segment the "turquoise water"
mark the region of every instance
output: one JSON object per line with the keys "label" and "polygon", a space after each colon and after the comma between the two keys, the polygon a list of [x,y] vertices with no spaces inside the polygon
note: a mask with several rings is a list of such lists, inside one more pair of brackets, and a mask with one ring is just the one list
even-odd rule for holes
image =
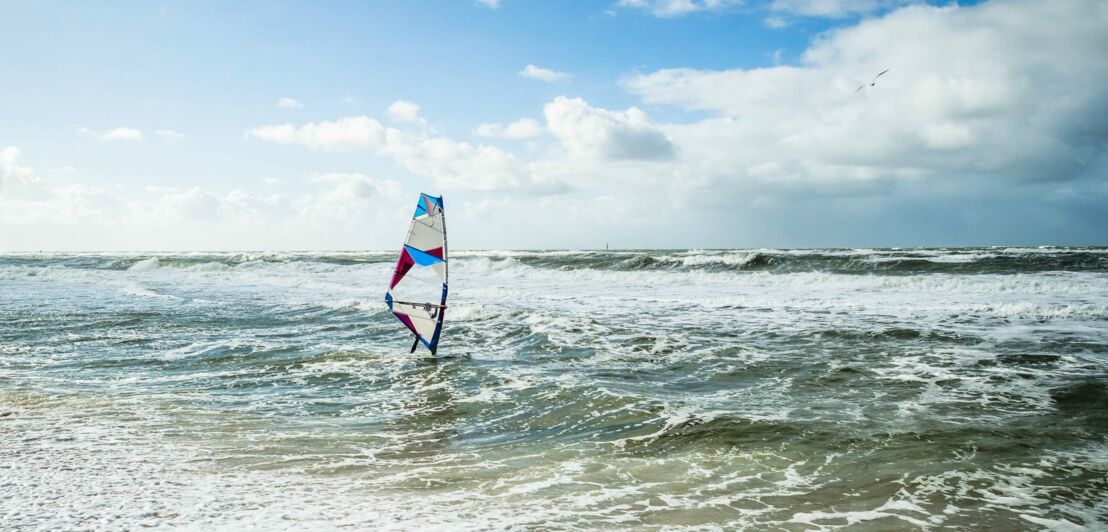
{"label": "turquoise water", "polygon": [[462,252],[452,255],[450,305],[438,358],[408,353],[411,339],[381,301],[395,252],[120,254],[0,254],[0,522],[6,528],[135,528],[145,526],[208,528],[523,528],[674,527],[782,529],[1104,529],[1108,523],[1108,255],[1104,248]]}

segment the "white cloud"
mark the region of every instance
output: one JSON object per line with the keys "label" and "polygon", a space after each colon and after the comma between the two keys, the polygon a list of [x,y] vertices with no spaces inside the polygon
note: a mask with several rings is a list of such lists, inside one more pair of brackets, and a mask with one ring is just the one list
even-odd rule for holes
{"label": "white cloud", "polygon": [[793,13],[799,15],[818,17],[839,18],[860,14],[872,13],[880,9],[894,6],[898,4],[907,4],[910,0],[774,0],[771,10]]}
{"label": "white cloud", "polygon": [[[1108,193],[1108,131],[1101,117],[1108,115],[1108,65],[1100,58],[1108,43],[1106,12],[1081,3],[1012,1],[961,7],[910,6],[817,36],[794,64],[763,68],[716,70],[675,68],[631,74],[622,85],[643,101],[626,110],[593,107],[581,99],[557,98],[545,104],[544,119],[480,125],[474,133],[498,138],[521,137],[548,130],[553,134],[501,147],[459,141],[430,130],[364,116],[264,125],[247,130],[246,137],[319,150],[366,150],[452,194],[458,239],[470,246],[602,246],[604,241],[651,246],[844,245],[997,242],[996,234],[1027,242],[1043,235],[1095,242]],[[0,152],[0,248],[109,247],[116,235],[130,235],[115,247],[233,248],[264,247],[392,246],[398,238],[365,227],[398,227],[409,214],[414,192],[395,182],[360,174],[320,174],[307,185],[268,188],[269,180],[253,181],[259,190],[215,190],[185,186],[147,190],[48,183],[68,176],[48,172],[39,180],[13,147]],[[1033,235],[1024,231],[1050,219],[1077,220],[1074,225]],[[885,67],[891,72],[857,95],[855,89]],[[791,20],[806,8],[763,14]],[[421,179],[405,176],[405,186],[425,185]],[[559,191],[560,195],[524,194],[518,192]],[[351,158],[322,158],[342,165]],[[761,60],[777,62],[773,52]]]}
{"label": "white cloud", "polygon": [[567,73],[541,68],[529,63],[518,74],[523,77],[549,82],[564,81],[570,79],[571,75]]}
{"label": "white cloud", "polygon": [[315,196],[307,206],[306,212],[311,218],[320,220],[357,218],[367,211],[372,210],[381,203],[398,200],[402,195],[402,188],[397,181],[380,179],[357,173],[328,173],[311,177],[313,182],[331,185],[327,189]]}
{"label": "white cloud", "polygon": [[766,27],[773,29],[780,29],[784,28],[788,26],[788,21],[782,17],[778,16],[770,16],[765,18],[763,22]]}
{"label": "white cloud", "polygon": [[0,249],[11,246],[9,240],[27,237],[31,239],[42,238],[35,231],[11,230],[14,226],[35,226],[42,223],[58,223],[109,226],[114,224],[113,218],[118,211],[118,203],[113,196],[95,188],[77,184],[58,186],[49,185],[38,178],[32,169],[17,164],[22,152],[17,148],[9,147],[0,150]]}
{"label": "white cloud", "polygon": [[[842,18],[855,15],[873,13],[883,9],[909,4],[912,0],[773,0],[770,10],[803,16],[834,18]],[[676,17],[698,12],[721,12],[745,4],[744,0],[618,0],[618,6],[643,10],[657,17],[664,18]],[[765,18],[764,23],[771,28],[781,28],[787,26],[787,21],[777,15]]]}
{"label": "white cloud", "polygon": [[182,133],[173,130],[163,129],[155,131],[156,135],[161,138],[168,141],[179,141],[183,140],[188,137]]}
{"label": "white cloud", "polygon": [[[41,224],[62,224],[71,227],[97,227],[101,228],[118,226],[125,210],[117,196],[96,188],[78,184],[58,186],[43,186],[41,184],[21,195],[5,198],[0,195],[0,224],[16,226],[35,226]],[[23,236],[26,232],[20,231],[6,235],[0,233],[0,241],[4,236],[13,237]]]}
{"label": "white cloud", "polygon": [[493,146],[481,145],[474,146],[465,142],[459,142],[443,137],[433,138],[396,136],[384,149],[394,160],[414,173],[432,177],[440,188],[456,190],[492,190],[520,188],[531,183],[532,177],[528,167],[511,154]]}
{"label": "white cloud", "polygon": [[360,242],[360,246],[386,243],[364,229],[406,219],[400,208],[410,208],[412,195],[405,194],[398,182],[354,174],[321,174],[310,179],[315,189],[290,198],[282,194],[261,194],[240,188],[222,193],[199,187],[98,188],[79,184],[52,184],[37,180],[30,168],[18,166],[19,150],[11,146],[0,151],[0,249],[242,249],[246,247],[293,248],[341,247],[340,242]]}
{"label": "white cloud", "polygon": [[123,215],[132,220],[141,220],[152,227],[178,230],[182,228],[210,232],[206,227],[252,227],[261,229],[261,234],[291,244],[288,239],[300,236],[297,241],[304,242],[303,234],[315,227],[331,233],[341,226],[354,227],[364,232],[366,221],[393,211],[406,200],[411,200],[396,181],[375,178],[361,174],[330,173],[313,176],[308,180],[320,186],[314,190],[292,197],[281,194],[260,194],[239,188],[222,195],[199,187],[187,188],[151,188],[147,198],[126,201]]}
{"label": "white cloud", "polygon": [[106,130],[97,131],[86,128],[81,128],[76,131],[80,135],[98,139],[104,141],[141,141],[144,137],[141,130],[123,127]]}
{"label": "white cloud", "polygon": [[200,187],[179,188],[173,187],[149,187],[146,196],[139,199],[118,199],[124,205],[118,215],[130,223],[141,222],[155,228],[221,226],[231,225],[278,228],[279,235],[283,226],[301,226],[321,223],[329,227],[339,223],[347,224],[365,220],[366,216],[380,210],[384,203],[390,208],[403,196],[400,185],[397,181],[379,179],[359,174],[332,173],[313,176],[310,181],[323,187],[294,197],[277,194],[261,194],[242,189],[235,189],[223,194],[213,192]]}
{"label": "white cloud", "polygon": [[583,158],[617,160],[662,160],[674,157],[674,148],[664,133],[650,121],[646,114],[634,106],[623,112],[606,110],[589,106],[583,99],[559,97],[544,107],[544,113],[549,128],[561,141],[572,156]]}
{"label": "white cloud", "polygon": [[494,10],[499,9],[501,0],[476,0],[477,4]]}
{"label": "white cloud", "polygon": [[664,18],[679,16],[700,11],[720,11],[741,4],[743,0],[620,0],[618,6],[641,9],[649,12],[655,16]]}
{"label": "white cloud", "polygon": [[16,163],[21,155],[21,150],[13,145],[0,150],[0,196],[14,194],[38,182],[38,178],[35,176],[32,168],[20,166]]}
{"label": "white cloud", "polygon": [[[1105,150],[1105,128],[1089,118],[1108,115],[1108,65],[1100,57],[1108,45],[1108,10],[1091,10],[1083,3],[1000,2],[968,7],[911,6],[822,36],[803,54],[801,66],[724,70],[668,69],[628,78],[624,85],[650,102],[710,113],[711,117],[694,123],[662,126],[701,183],[754,180],[783,185],[791,183],[868,182],[973,176],[1026,181],[1074,178],[1088,171]],[[875,86],[855,95],[855,89],[884,68],[892,68]],[[1042,20],[1052,20],[1065,31],[1043,31]]]}
{"label": "white cloud", "polygon": [[149,207],[145,206],[145,202],[139,202],[133,205],[140,207],[133,209],[140,217],[148,214],[155,218],[147,222],[162,223],[166,221],[207,224],[218,223],[224,220],[224,211],[219,196],[198,187],[193,187],[186,189],[151,187],[147,191],[159,194],[154,201],[150,202]]}
{"label": "white cloud", "polygon": [[417,123],[421,124],[426,122],[420,116],[420,106],[413,102],[405,100],[396,100],[388,107],[387,112],[392,121],[400,123]]}
{"label": "white cloud", "polygon": [[518,188],[526,186],[538,187],[542,180],[536,179],[531,168],[511,154],[493,146],[473,145],[443,137],[432,137],[423,132],[412,132],[386,127],[372,117],[345,117],[331,122],[307,123],[298,128],[289,123],[256,127],[247,132],[247,136],[284,144],[299,144],[315,150],[328,151],[367,149],[391,158],[394,162],[417,174],[432,177],[438,186],[449,189],[490,190]]}
{"label": "white cloud", "polygon": [[531,118],[524,117],[517,121],[505,125],[498,123],[487,123],[479,125],[474,132],[480,136],[493,138],[520,139],[533,138],[543,133],[543,127],[539,122]]}
{"label": "white cloud", "polygon": [[289,123],[261,126],[250,129],[246,135],[264,140],[284,144],[300,144],[312,149],[326,151],[345,151],[363,149],[384,145],[386,128],[377,121],[367,116],[358,117],[347,117],[334,121],[325,121],[317,123],[308,123],[298,128]]}
{"label": "white cloud", "polygon": [[279,108],[288,109],[296,109],[303,108],[303,104],[292,98],[288,97],[281,97],[276,101],[275,107]]}
{"label": "white cloud", "polygon": [[[1010,195],[1055,185],[1036,181],[1063,180],[1076,191],[1094,190],[1105,178],[1108,131],[1098,117],[1108,115],[1108,65],[1100,60],[1100,50],[1108,49],[1107,14],[1082,8],[1085,4],[1008,2],[961,7],[910,6],[818,36],[795,64],[761,68],[721,70],[667,69],[628,76],[622,85],[649,105],[671,107],[647,116],[642,105],[623,110],[594,107],[581,98],[557,97],[543,107],[545,123],[481,124],[475,134],[500,138],[546,129],[553,135],[506,149],[463,142],[424,131],[387,127],[368,117],[351,117],[329,122],[264,126],[251,131],[252,136],[324,150],[365,148],[447,190],[516,191],[564,191],[546,203],[569,213],[588,198],[617,195],[629,201],[612,227],[623,227],[632,236],[631,221],[643,219],[648,208],[675,244],[690,245],[677,231],[698,231],[708,213],[746,212],[750,222],[764,214],[787,226],[798,212],[843,215],[849,207],[878,211],[919,201],[938,202],[927,191],[1000,191]],[[892,69],[873,86],[855,95],[856,87],[886,67]],[[587,223],[567,224],[564,242],[572,246],[571,233],[586,234]],[[715,243],[744,244],[719,229]],[[712,227],[724,227],[741,214],[729,214]],[[1066,27],[1064,31],[1041,26],[1049,18]],[[518,209],[492,206],[488,211],[515,214]],[[954,207],[941,206],[929,212],[950,214]],[[658,122],[660,116],[677,116],[671,123]],[[507,203],[522,203],[505,193]]]}
{"label": "white cloud", "polygon": [[627,227],[639,235],[650,233],[651,224],[664,214],[650,198],[635,197],[635,201],[627,201],[627,195],[595,192],[584,196],[564,195],[551,195],[535,197],[522,201],[507,197],[486,196],[479,200],[449,201],[449,209],[453,209],[454,224],[462,227],[458,233],[474,231],[473,227],[493,233],[504,249],[534,248],[541,241],[543,246],[572,249],[591,248],[603,248],[606,241],[628,243],[623,239],[608,240]]}

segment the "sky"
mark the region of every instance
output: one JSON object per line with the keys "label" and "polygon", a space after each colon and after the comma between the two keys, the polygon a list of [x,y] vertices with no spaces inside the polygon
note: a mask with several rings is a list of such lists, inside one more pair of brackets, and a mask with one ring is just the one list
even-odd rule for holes
{"label": "sky", "polygon": [[911,2],[896,0],[621,0],[567,2],[442,0],[402,2],[6,2],[0,9],[0,250],[373,250],[398,248],[420,192],[444,196],[451,249],[735,248],[1032,245],[1108,245],[1108,1]]}

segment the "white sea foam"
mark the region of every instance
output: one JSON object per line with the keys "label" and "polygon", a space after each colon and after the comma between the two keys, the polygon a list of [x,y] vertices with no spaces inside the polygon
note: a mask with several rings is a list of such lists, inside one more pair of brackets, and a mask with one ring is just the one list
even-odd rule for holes
{"label": "white sea foam", "polygon": [[721,266],[740,267],[745,266],[758,257],[758,253],[754,252],[709,253],[701,252],[690,252],[673,256],[663,256],[662,260],[674,262],[686,267],[709,266],[717,265]]}
{"label": "white sea foam", "polygon": [[[1096,414],[1081,401],[1099,401],[1108,310],[1108,274],[1099,272],[861,275],[740,271],[752,251],[620,252],[626,257],[649,255],[680,267],[636,271],[558,266],[577,252],[477,252],[454,254],[446,335],[438,360],[407,352],[411,339],[385,310],[382,293],[396,253],[113,254],[110,268],[0,266],[0,354],[0,417],[0,460],[0,519],[13,528],[494,528],[710,528],[739,529],[871,527],[964,528],[986,520],[1000,527],[1097,528],[1108,520],[1103,484],[1108,446],[1091,436],[1046,441],[1041,433],[1097,426],[1080,418]],[[892,256],[889,250],[760,250],[783,255]],[[1036,449],[1019,446],[1031,426]]]}
{"label": "white sea foam", "polygon": [[449,307],[449,319],[452,321],[462,322],[481,321],[493,319],[503,316],[507,312],[509,312],[508,308],[503,306],[498,306],[494,304],[462,304]]}
{"label": "white sea foam", "polygon": [[221,262],[212,261],[190,266],[186,269],[193,271],[204,272],[216,272],[229,270],[232,267]]}

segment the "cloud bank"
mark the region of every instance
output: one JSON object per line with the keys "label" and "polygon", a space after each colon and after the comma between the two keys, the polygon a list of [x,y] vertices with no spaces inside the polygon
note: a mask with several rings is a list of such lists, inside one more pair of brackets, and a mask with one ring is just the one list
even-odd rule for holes
{"label": "cloud bank", "polygon": [[674,156],[674,147],[664,133],[652,123],[644,112],[634,107],[622,112],[591,107],[583,99],[559,97],[544,107],[544,112],[549,128],[561,141],[571,156],[581,158],[615,160],[650,160],[669,159]]}
{"label": "cloud bank", "polygon": [[432,136],[422,131],[415,131],[386,127],[372,117],[360,116],[305,124],[298,127],[291,124],[280,124],[255,127],[246,132],[249,137],[282,144],[297,144],[314,150],[333,151],[369,150],[392,159],[396,163],[416,174],[433,178],[437,186],[447,190],[510,190],[538,184],[530,167],[513,155],[498,147],[480,144],[476,145],[442,136]]}
{"label": "cloud bank", "polygon": [[[127,191],[88,185],[78,171],[40,179],[14,145],[0,150],[0,247],[10,247],[27,226],[56,227],[61,239],[79,230],[185,227],[210,236],[219,222],[238,231],[235,247],[295,227],[298,235],[325,235],[325,227],[375,223],[410,208],[411,196],[427,182],[451,197],[479,246],[581,246],[586,239],[650,246],[907,244],[894,240],[908,234],[940,243],[981,227],[979,234],[1018,239],[1028,235],[1090,235],[1108,219],[1108,69],[1102,53],[1108,48],[1108,5],[1064,1],[1045,3],[1013,0],[965,7],[910,5],[818,35],[795,63],[761,68],[669,68],[635,71],[618,80],[631,102],[609,106],[571,92],[534,101],[514,122],[471,121],[450,134],[414,101],[396,100],[378,117],[366,115],[267,123],[247,128],[245,137],[275,150],[310,150],[323,165],[301,184],[311,190],[285,195],[286,183],[270,182],[262,192],[239,189],[218,192],[190,186]],[[886,10],[885,2],[781,1],[771,5],[773,16],[849,17]],[[724,2],[640,2],[626,3],[658,17],[730,7]],[[395,173],[372,176],[345,168],[336,173],[330,162],[353,160],[337,152],[366,152],[393,166]],[[143,140],[139,129],[78,130],[81,136],[107,141]],[[545,81],[565,80],[569,75],[529,65],[519,75]],[[872,87],[855,90],[885,68],[891,69]],[[174,140],[173,130],[157,130],[157,137]],[[350,233],[360,247],[365,236]]]}
{"label": "cloud bank", "polygon": [[[838,198],[880,211],[910,195],[933,202],[937,196],[920,195],[937,187],[953,194],[1010,194],[1061,187],[1101,194],[1107,166],[1108,127],[1099,117],[1108,115],[1108,63],[1100,60],[1101,50],[1108,49],[1108,8],[1079,3],[1002,2],[969,7],[910,6],[820,35],[795,64],[762,68],[714,70],[680,68],[634,73],[620,84],[651,108],[670,110],[669,116],[697,117],[686,121],[657,121],[637,106],[618,111],[595,106],[580,97],[558,96],[542,106],[543,123],[528,118],[509,124],[483,123],[473,133],[486,139],[541,139],[540,149],[513,150],[384,125],[367,116],[316,122],[262,126],[249,131],[256,138],[322,150],[371,150],[448,191],[568,193],[573,197],[619,195],[641,210],[625,213],[621,220],[688,216],[691,220],[713,209],[770,209],[786,213],[794,205],[818,197],[824,210]],[[1041,20],[1058,20],[1067,31],[1043,31]],[[885,68],[891,69],[875,86],[855,91]],[[408,118],[418,116],[418,107],[409,107]],[[1077,197],[1058,192],[1052,198]]]}
{"label": "cloud bank", "polygon": [[255,246],[278,248],[313,248],[342,234],[383,248],[388,242],[364,233],[367,226],[381,226],[409,214],[411,199],[398,182],[355,173],[334,173],[311,176],[308,180],[315,185],[313,191],[291,196],[279,193],[261,194],[238,188],[221,194],[198,187],[149,187],[140,191],[111,189],[78,184],[54,184],[38,178],[32,168],[19,165],[21,150],[13,146],[0,150],[0,228],[0,249],[42,249],[45,235],[54,249],[135,249],[135,242],[142,242],[145,249],[241,249],[243,240],[255,242]]}
{"label": "cloud bank", "polygon": [[[960,179],[971,177],[1020,182],[1069,180],[1087,174],[1104,155],[1108,130],[1098,117],[1108,114],[1108,62],[1097,59],[1108,46],[1108,8],[1077,2],[1002,2],[968,8],[913,6],[821,36],[803,55],[800,66],[723,70],[669,69],[628,77],[623,85],[649,103],[711,114],[709,118],[693,123],[661,126],[688,159],[698,161],[705,178],[800,183],[910,179]],[[885,68],[891,69],[875,86],[856,94],[857,87]],[[1067,31],[1043,31],[1042,20],[1054,20]]]}

